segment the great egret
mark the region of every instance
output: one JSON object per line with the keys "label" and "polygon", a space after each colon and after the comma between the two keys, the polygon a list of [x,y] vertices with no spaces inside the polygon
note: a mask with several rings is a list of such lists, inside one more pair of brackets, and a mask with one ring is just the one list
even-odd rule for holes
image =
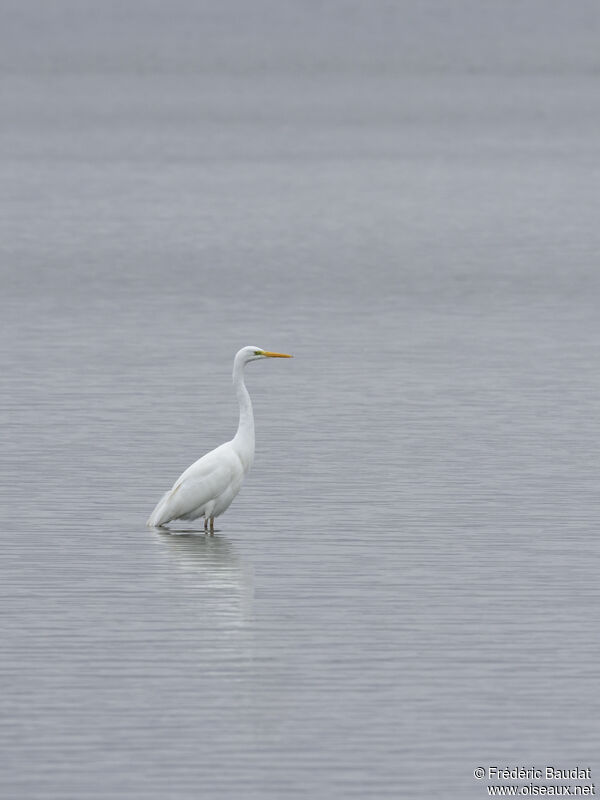
{"label": "great egret", "polygon": [[192,520],[204,516],[204,531],[210,526],[210,533],[214,533],[214,518],[224,513],[240,490],[245,476],[253,463],[255,443],[254,420],[251,400],[244,382],[243,371],[246,363],[265,358],[291,358],[286,354],[265,351],[255,346],[246,346],[238,351],[234,359],[233,372],[233,382],[239,402],[239,424],[235,437],[203,456],[184,471],[169,491],[164,494],[147,521],[148,527],[161,527],[175,519]]}

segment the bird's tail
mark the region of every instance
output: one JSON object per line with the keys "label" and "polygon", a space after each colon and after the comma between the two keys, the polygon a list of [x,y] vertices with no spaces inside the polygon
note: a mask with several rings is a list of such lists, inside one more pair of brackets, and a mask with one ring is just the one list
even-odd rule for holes
{"label": "bird's tail", "polygon": [[163,516],[164,507],[167,499],[170,494],[170,489],[162,497],[157,504],[147,521],[146,525],[149,527],[157,527],[163,524],[166,520]]}

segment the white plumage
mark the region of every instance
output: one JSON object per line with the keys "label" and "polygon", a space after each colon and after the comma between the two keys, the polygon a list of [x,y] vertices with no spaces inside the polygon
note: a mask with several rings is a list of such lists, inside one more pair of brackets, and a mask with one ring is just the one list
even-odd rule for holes
{"label": "white plumage", "polygon": [[272,357],[292,357],[286,354],[273,353],[250,345],[238,351],[234,359],[233,380],[239,403],[240,412],[238,429],[234,438],[206,454],[185,470],[172,487],[160,500],[147,521],[149,527],[160,527],[175,519],[191,520],[204,516],[204,528],[214,531],[214,518],[224,513],[240,490],[245,476],[253,464],[255,439],[252,404],[244,382],[243,372],[245,365],[251,361]]}

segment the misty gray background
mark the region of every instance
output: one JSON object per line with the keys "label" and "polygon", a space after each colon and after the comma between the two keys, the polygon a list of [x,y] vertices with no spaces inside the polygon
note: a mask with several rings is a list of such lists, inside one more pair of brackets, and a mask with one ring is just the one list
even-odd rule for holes
{"label": "misty gray background", "polygon": [[[487,789],[472,777],[476,766],[590,766],[597,780],[600,722],[598,616],[599,343],[599,8],[595,0],[503,2],[88,2],[3,0],[0,11],[0,217],[2,426],[0,591],[2,795],[20,800],[243,798],[482,798]],[[295,354],[295,360],[254,363],[246,371],[258,426],[255,469],[213,538],[148,531],[144,522],[159,496],[191,461],[232,435],[238,419],[230,378],[232,355],[246,343]]]}

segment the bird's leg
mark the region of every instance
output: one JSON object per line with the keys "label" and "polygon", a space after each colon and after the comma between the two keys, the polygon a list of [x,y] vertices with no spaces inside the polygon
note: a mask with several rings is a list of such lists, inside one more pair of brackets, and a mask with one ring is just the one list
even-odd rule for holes
{"label": "bird's leg", "polygon": [[214,517],[211,517],[210,520],[210,535],[214,535]]}
{"label": "bird's leg", "polygon": [[208,528],[208,517],[205,517],[204,520],[204,531],[206,532]]}

